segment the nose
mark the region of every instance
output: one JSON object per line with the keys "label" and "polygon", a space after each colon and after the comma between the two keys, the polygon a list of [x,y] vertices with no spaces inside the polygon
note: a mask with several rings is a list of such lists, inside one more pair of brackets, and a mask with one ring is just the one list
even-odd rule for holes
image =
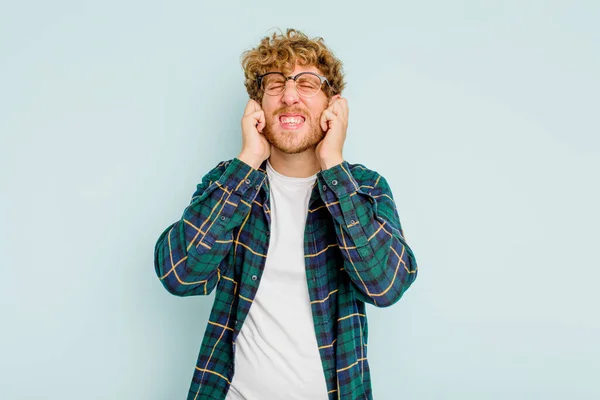
{"label": "nose", "polygon": [[289,79],[286,83],[284,91],[282,95],[282,100],[285,104],[290,105],[291,105],[295,104],[299,102],[299,97],[296,86],[296,82],[294,81],[295,80]]}

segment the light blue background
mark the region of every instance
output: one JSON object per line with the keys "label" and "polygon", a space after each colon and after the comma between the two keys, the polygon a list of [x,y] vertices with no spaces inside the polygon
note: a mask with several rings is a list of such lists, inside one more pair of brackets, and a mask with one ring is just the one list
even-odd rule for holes
{"label": "light blue background", "polygon": [[375,399],[600,399],[600,330],[599,311],[600,141],[599,137],[600,3],[595,1],[316,2],[283,2],[103,1],[3,2],[0,7],[1,261],[0,399],[184,399],[187,392],[213,297],[179,299],[165,292],[153,270],[153,245],[163,229],[179,218],[202,176],[219,161],[236,156],[240,148],[240,119],[246,100],[239,57],[275,27],[296,27],[311,36],[322,36],[345,65],[350,118],[345,157],[383,173],[393,188],[405,232],[419,262],[420,276],[398,305],[388,309],[369,308],[371,361]]}

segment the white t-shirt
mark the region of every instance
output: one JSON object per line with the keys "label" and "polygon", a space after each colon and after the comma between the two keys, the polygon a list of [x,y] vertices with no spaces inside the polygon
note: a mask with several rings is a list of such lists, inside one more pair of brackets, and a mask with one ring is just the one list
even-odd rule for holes
{"label": "white t-shirt", "polygon": [[306,178],[290,178],[277,172],[267,162],[267,171],[270,187],[271,233],[265,268],[254,300],[236,341],[235,372],[226,400],[328,400],[327,388],[315,333],[306,277],[304,253],[304,231],[310,196],[317,175]]}

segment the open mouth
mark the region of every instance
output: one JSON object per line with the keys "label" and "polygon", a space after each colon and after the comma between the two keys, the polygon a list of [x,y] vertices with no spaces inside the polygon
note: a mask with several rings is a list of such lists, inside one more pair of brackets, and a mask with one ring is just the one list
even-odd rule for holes
{"label": "open mouth", "polygon": [[299,114],[283,114],[279,116],[279,121],[281,125],[284,129],[292,130],[300,128],[305,122],[305,117]]}

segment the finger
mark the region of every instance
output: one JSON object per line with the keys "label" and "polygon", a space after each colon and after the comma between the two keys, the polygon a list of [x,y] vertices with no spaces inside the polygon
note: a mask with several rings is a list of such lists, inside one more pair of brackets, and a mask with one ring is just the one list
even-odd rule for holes
{"label": "finger", "polygon": [[258,112],[259,114],[258,118],[257,131],[261,134],[266,124],[264,111],[262,110]]}
{"label": "finger", "polygon": [[329,108],[323,111],[320,121],[320,124],[323,131],[327,131],[329,128],[329,121],[332,121],[335,117],[335,116],[331,111]]}
{"label": "finger", "polygon": [[261,118],[264,122],[264,112],[261,110],[257,111],[255,111],[250,113],[246,115],[242,118],[242,124],[247,125],[253,124],[251,125],[257,128],[258,124],[261,122]]}
{"label": "finger", "polygon": [[340,98],[335,101],[332,105],[335,105],[336,109],[336,115],[342,115],[346,117],[347,117],[349,112],[348,103],[346,99],[344,98]]}
{"label": "finger", "polygon": [[326,132],[328,129],[327,117],[326,110],[325,109],[321,115],[320,122],[321,129]]}
{"label": "finger", "polygon": [[330,108],[332,113],[337,116],[339,116],[340,112],[341,112],[339,103],[336,100],[336,102],[332,104]]}
{"label": "finger", "polygon": [[255,127],[256,126],[262,121],[260,120],[264,121],[264,113],[262,110],[258,110],[250,113],[245,116],[245,118],[252,120],[252,121]]}
{"label": "finger", "polygon": [[251,99],[248,102],[244,111],[244,115],[247,115],[257,111],[261,110],[261,108],[259,104],[255,100]]}
{"label": "finger", "polygon": [[341,103],[342,109],[347,120],[349,113],[349,108],[347,100],[344,98],[343,98]]}

